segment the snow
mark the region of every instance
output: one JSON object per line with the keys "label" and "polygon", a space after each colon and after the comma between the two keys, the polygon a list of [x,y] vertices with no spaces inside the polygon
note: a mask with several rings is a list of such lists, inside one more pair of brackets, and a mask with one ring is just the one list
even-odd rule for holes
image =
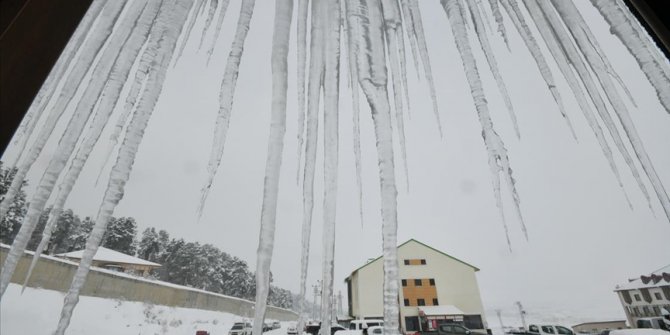
{"label": "snow", "polygon": [[[87,334],[106,335],[129,334],[137,335],[152,334],[194,335],[196,330],[208,331],[213,335],[226,335],[234,322],[242,321],[243,317],[228,313],[177,307],[172,307],[136,302],[81,296],[78,311],[73,315],[68,334]],[[62,303],[63,294],[57,291],[29,288],[21,295],[20,285],[10,284],[0,306],[0,334],[51,334],[57,323],[59,315],[58,310],[52,307]],[[285,322],[282,328],[263,334],[270,335],[285,334]]]}
{"label": "snow", "polygon": [[418,308],[428,316],[439,315],[462,315],[466,314],[454,305],[440,305],[438,306],[422,306]]}
{"label": "snow", "polygon": [[[94,261],[100,261],[118,263],[135,264],[139,265],[158,266],[162,265],[152,262],[148,261],[135,257],[113,250],[103,247],[99,247],[97,252],[93,258]],[[58,257],[63,257],[77,259],[81,259],[85,250],[76,251],[54,255]]]}

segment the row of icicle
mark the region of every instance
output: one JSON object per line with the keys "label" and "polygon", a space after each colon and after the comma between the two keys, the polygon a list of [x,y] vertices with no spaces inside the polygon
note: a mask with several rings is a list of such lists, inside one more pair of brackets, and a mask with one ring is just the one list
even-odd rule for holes
{"label": "row of icicle", "polygon": [[[0,206],[0,219],[5,215],[23,180],[41,153],[57,122],[70,105],[75,109],[30,202],[26,216],[4,264],[0,278],[0,295],[4,293],[38,220],[57,184],[52,211],[24,283],[24,288],[39,257],[48,242],[59,215],[88,158],[116,108],[121,109],[106,150],[106,161],[111,158],[124,127],[126,132],[109,175],[107,188],[85,251],[65,300],[56,334],[64,334],[111,214],[122,197],[145,129],[159,96],[170,65],[178,62],[199,19],[204,19],[204,27],[198,42],[200,49],[216,17],[213,39],[206,52],[209,64],[230,0],[138,0],[94,1],[28,111],[11,145],[20,155],[7,165],[17,167],[17,173]],[[301,309],[298,330],[304,323],[308,261],[314,199],[314,171],[316,166],[320,107],[323,103],[324,175],[322,301],[331,301],[333,290],[338,162],[338,129],[340,68],[346,66],[352,98],[355,167],[361,223],[363,219],[360,137],[360,92],[367,99],[374,125],[379,163],[384,265],[384,333],[391,335],[398,334],[397,197],[393,144],[394,128],[399,140],[404,171],[409,189],[409,172],[403,122],[410,109],[406,45],[410,46],[414,67],[427,81],[438,133],[442,134],[435,84],[418,0],[297,0],[297,15],[298,181],[302,175],[303,213],[299,305]],[[515,0],[487,0],[489,12],[480,0],[441,0],[470,88],[487,152],[496,203],[511,247],[502,205],[501,176],[507,186],[523,233],[528,237],[506,148],[494,127],[469,34],[473,31],[510,116],[517,138],[522,135],[489,38],[490,20],[509,49],[509,39],[503,11],[524,42],[570,130],[576,136],[567,115],[553,73],[526,19],[533,23],[581,109],[602,150],[621,189],[625,192],[603,124],[652,209],[652,200],[632,155],[637,159],[665,213],[670,220],[670,200],[637,133],[624,100],[618,92],[617,85],[634,101],[571,0],[522,0],[527,15]],[[272,43],[272,106],[256,273],[257,290],[254,332],[260,334],[265,312],[273,247],[278,189],[286,121],[288,55],[294,0],[275,1],[274,33]],[[646,74],[666,112],[670,112],[670,65],[621,0],[591,0]],[[211,154],[197,212],[200,217],[223,155],[233,104],[236,83],[255,4],[255,0],[242,0],[237,26],[223,74]],[[320,314],[322,329],[329,330],[333,309],[325,303]],[[125,84],[130,86],[125,99],[120,96]],[[614,115],[626,134],[622,137]],[[78,101],[73,100],[78,91],[84,92]]]}

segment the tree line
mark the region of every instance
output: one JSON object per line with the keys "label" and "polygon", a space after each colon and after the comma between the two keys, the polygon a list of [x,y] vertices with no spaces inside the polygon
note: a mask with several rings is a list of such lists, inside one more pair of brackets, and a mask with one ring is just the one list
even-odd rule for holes
{"label": "tree line", "polygon": [[[120,252],[163,265],[152,272],[151,276],[159,280],[240,298],[253,300],[255,296],[255,276],[244,260],[229,254],[210,244],[201,244],[197,242],[188,242],[181,238],[171,238],[167,231],[147,227],[138,238],[138,225],[133,217],[114,217],[110,220],[101,246]],[[89,216],[82,219],[70,209],[62,211],[58,218],[54,231],[45,252],[52,255],[84,249],[86,241],[94,225],[94,221]],[[28,182],[24,182],[20,191],[12,204],[8,213],[0,222],[0,243],[11,244],[18,232],[27,209],[26,195],[24,189]],[[295,296],[291,291],[271,285],[268,304],[279,307],[292,309]],[[36,250],[51,212],[49,207],[42,214],[27,246],[28,250]],[[0,161],[0,200],[2,200],[16,173],[15,169],[4,168]]]}

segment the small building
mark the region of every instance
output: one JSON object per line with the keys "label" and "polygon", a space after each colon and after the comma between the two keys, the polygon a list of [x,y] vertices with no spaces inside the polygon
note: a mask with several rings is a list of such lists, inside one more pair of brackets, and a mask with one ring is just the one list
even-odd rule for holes
{"label": "small building", "polygon": [[[148,276],[151,270],[152,270],[162,266],[156,263],[125,254],[117,251],[102,247],[99,248],[93,259],[92,265],[98,267],[121,272],[141,274],[143,276]],[[57,254],[55,256],[67,259],[76,262],[80,261],[85,250],[80,250],[67,253]]]}
{"label": "small building", "polygon": [[638,320],[645,318],[649,318],[662,317],[670,313],[670,263],[664,267],[649,274],[645,274],[636,278],[630,279],[626,284],[617,285],[614,291],[618,295],[627,318],[629,325],[633,328],[638,328]]}
{"label": "small building", "polygon": [[[435,329],[440,323],[458,323],[474,330],[486,330],[487,325],[476,277],[478,268],[418,241],[412,239],[398,246],[399,276],[401,280],[400,301],[400,321],[403,332]],[[348,290],[349,314],[356,319],[383,318],[383,260],[381,256],[354,270],[345,280]]]}
{"label": "small building", "polygon": [[577,325],[572,326],[573,331],[577,333],[581,333],[598,334],[603,331],[608,330],[624,329],[627,328],[626,324],[626,320],[616,320],[614,321],[602,321],[581,323]]}

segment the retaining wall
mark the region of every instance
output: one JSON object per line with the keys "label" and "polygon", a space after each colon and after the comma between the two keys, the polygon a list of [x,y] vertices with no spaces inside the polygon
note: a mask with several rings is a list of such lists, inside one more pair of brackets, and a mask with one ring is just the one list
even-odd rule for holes
{"label": "retaining wall", "polygon": [[[247,317],[253,317],[253,302],[246,300],[159,281],[150,280],[108,270],[92,267],[80,294],[87,296],[143,302],[174,307],[182,307],[225,312]],[[38,262],[27,286],[64,292],[68,290],[77,267],[77,263],[48,256],[42,256]],[[266,318],[287,321],[296,320],[298,316],[295,312],[277,307],[267,306]],[[12,278],[13,283],[22,284],[32,258],[32,253],[26,252],[21,259]],[[1,245],[0,250],[0,265],[4,263],[9,248],[5,245]]]}

